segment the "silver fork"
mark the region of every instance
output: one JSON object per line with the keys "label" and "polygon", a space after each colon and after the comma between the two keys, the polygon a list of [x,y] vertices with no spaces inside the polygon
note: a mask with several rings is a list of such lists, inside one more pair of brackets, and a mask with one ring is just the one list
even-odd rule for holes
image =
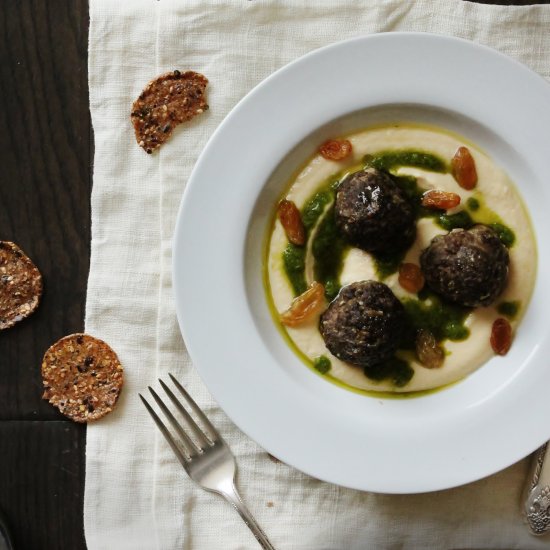
{"label": "silver fork", "polygon": [[221,495],[236,509],[259,543],[266,550],[276,550],[241,499],[235,487],[236,463],[234,456],[224,440],[192,398],[172,374],[168,374],[179,392],[185,399],[190,409],[201,422],[203,428],[194,420],[168,386],[159,378],[159,383],[187,424],[187,433],[155,391],[149,386],[149,391],[179,437],[177,441],[144,397],[139,394],[142,401],[189,477],[200,486],[209,491]]}

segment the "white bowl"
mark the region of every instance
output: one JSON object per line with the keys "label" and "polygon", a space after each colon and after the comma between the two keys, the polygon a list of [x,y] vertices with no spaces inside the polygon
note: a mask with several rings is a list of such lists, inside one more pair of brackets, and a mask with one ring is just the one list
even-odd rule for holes
{"label": "white bowl", "polygon": [[[359,489],[390,493],[413,493],[449,488],[487,476],[517,461],[550,438],[550,365],[550,324],[544,319],[548,310],[550,211],[549,161],[550,139],[550,87],[542,78],[520,64],[488,48],[454,38],[418,33],[392,33],[374,35],[339,43],[308,54],[271,75],[240,102],[217,129],[198,160],[184,194],[174,235],[173,276],[177,313],[182,333],[196,368],[218,403],[240,428],[273,455],[316,478]],[[358,395],[327,382],[305,367],[286,344],[271,318],[262,282],[262,246],[271,209],[291,176],[325,138],[350,132],[372,124],[396,119],[434,124],[460,133],[483,148],[515,181],[531,215],[539,249],[537,281],[533,297],[508,356],[492,360],[459,383],[435,393],[411,399],[394,399]]]}

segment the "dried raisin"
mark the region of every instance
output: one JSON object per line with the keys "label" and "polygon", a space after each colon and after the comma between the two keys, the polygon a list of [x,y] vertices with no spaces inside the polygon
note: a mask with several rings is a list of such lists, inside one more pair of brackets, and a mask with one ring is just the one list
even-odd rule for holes
{"label": "dried raisin", "polygon": [[436,190],[430,190],[423,194],[422,199],[422,206],[433,209],[446,210],[451,209],[459,205],[461,200],[460,196],[454,193]]}
{"label": "dried raisin", "polygon": [[412,263],[403,263],[399,268],[399,283],[407,292],[415,293],[419,292],[424,286],[424,277],[420,269],[420,267]]}
{"label": "dried raisin", "polygon": [[284,229],[288,239],[293,244],[300,246],[304,245],[306,241],[306,235],[304,226],[298,209],[294,202],[285,199],[280,202],[278,206],[277,213],[279,219]]}
{"label": "dried raisin", "polygon": [[476,186],[478,177],[475,162],[468,148],[462,146],[458,148],[451,160],[451,172],[454,178],[462,189],[471,190]]}
{"label": "dried raisin", "polygon": [[347,158],[352,152],[352,143],[348,140],[340,140],[330,139],[325,142],[320,146],[319,151],[320,153],[325,159],[338,161]]}
{"label": "dried raisin", "polygon": [[320,283],[314,282],[304,293],[294,299],[291,304],[289,309],[282,313],[280,316],[281,323],[290,327],[295,327],[312,319],[324,307],[325,301],[325,295],[324,286]]}
{"label": "dried raisin", "polygon": [[416,353],[419,360],[423,366],[430,369],[439,368],[443,365],[445,355],[443,350],[439,344],[431,331],[424,329],[420,329],[417,334],[416,343]]}
{"label": "dried raisin", "polygon": [[503,318],[497,318],[493,324],[490,340],[491,346],[494,352],[499,355],[506,355],[511,346],[512,338],[512,329],[509,321]]}

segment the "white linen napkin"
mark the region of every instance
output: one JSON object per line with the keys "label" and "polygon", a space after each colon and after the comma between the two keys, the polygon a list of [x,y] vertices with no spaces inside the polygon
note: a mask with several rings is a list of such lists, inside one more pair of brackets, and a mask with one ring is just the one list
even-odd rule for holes
{"label": "white linen napkin", "polygon": [[[194,486],[181,469],[137,397],[170,370],[182,381],[226,438],[239,463],[238,488],[275,546],[281,549],[342,550],[346,549],[547,548],[550,541],[529,536],[519,513],[520,495],[528,466],[525,460],[487,479],[452,490],[420,495],[392,496],[358,492],[321,482],[273,460],[234,426],[212,400],[192,366],[178,330],[171,289],[171,240],[179,201],[193,165],[210,135],[232,107],[256,84],[283,65],[312,50],[343,39],[384,31],[428,31],[458,36],[489,45],[521,61],[545,77],[550,78],[550,6],[514,7],[478,5],[460,0],[379,0],[366,3],[337,0],[268,1],[142,0],[130,1],[90,0],[89,67],[90,105],[95,138],[92,204],[92,241],[85,330],[111,343],[125,367],[126,384],[115,412],[88,428],[84,521],[89,550],[257,549],[256,542],[234,510],[221,499]],[[209,80],[208,99],[211,109],[176,131],[172,139],[153,155],[146,155],[135,142],[129,115],[132,103],[147,82],[161,72],[176,69],[202,72]]]}

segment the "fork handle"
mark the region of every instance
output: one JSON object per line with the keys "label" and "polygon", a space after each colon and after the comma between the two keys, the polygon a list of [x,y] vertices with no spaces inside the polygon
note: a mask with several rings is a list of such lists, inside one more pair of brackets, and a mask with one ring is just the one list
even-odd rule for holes
{"label": "fork handle", "polygon": [[265,550],[276,550],[269,540],[264,532],[254,518],[242,500],[235,487],[232,483],[231,490],[227,490],[221,493],[224,497],[236,510],[249,528],[260,545]]}
{"label": "fork handle", "polygon": [[524,513],[527,524],[532,533],[536,535],[543,535],[550,531],[550,442],[544,445],[535,453],[531,470],[525,490],[524,499]]}

